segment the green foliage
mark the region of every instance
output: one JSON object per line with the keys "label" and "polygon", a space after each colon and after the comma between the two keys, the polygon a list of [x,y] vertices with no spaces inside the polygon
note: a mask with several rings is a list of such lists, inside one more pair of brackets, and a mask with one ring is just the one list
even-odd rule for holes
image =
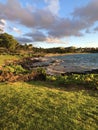
{"label": "green foliage", "polygon": [[50,81],[52,81],[56,83],[56,85],[62,85],[66,87],[66,86],[71,85],[77,85],[81,86],[79,85],[83,86],[87,89],[98,89],[98,74],[85,74],[87,75],[79,74],[72,74],[72,75],[58,76],[47,76],[47,80]]}
{"label": "green foliage", "polygon": [[0,36],[0,47],[4,47],[12,51],[14,51],[16,47],[18,44],[18,43],[13,37],[13,36],[6,33],[1,33]]}
{"label": "green foliage", "polygon": [[31,74],[30,73],[31,80],[33,77],[33,80],[38,80],[45,81],[46,79],[46,74],[45,69],[41,68],[36,69],[38,70],[33,70]]}
{"label": "green foliage", "polygon": [[[98,47],[96,48],[77,48],[73,46],[69,47],[63,48],[60,47],[56,48],[52,48],[42,49],[40,50],[47,53],[55,53],[53,54],[58,53],[60,54],[65,53],[98,53]],[[36,51],[37,53],[40,49],[38,50],[37,48]]]}
{"label": "green foliage", "polygon": [[20,65],[8,64],[10,65],[4,67],[10,72],[17,74],[22,74],[28,72]]}
{"label": "green foliage", "polygon": [[98,121],[97,110],[98,102],[97,97],[98,99],[98,93],[95,91],[90,91],[92,90],[86,91],[87,90],[75,92],[71,91],[65,91],[61,89],[51,88],[51,85],[49,89],[49,85],[41,82],[35,82],[21,83],[17,82],[12,84],[3,84],[5,83],[0,84],[0,129],[3,130],[97,130],[98,126],[97,119]]}
{"label": "green foliage", "polygon": [[46,72],[44,68],[39,67],[38,69],[37,67],[37,72],[41,74],[46,75]]}

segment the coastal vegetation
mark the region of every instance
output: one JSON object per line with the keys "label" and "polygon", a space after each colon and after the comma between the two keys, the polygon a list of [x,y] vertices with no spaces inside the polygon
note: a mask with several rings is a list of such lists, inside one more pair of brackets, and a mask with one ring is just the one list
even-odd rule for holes
{"label": "coastal vegetation", "polygon": [[13,39],[13,36],[6,33],[1,33],[0,36],[0,53],[4,53],[17,54],[22,54],[20,55],[28,54],[30,56],[34,55],[35,56],[34,54],[37,53],[36,55],[44,55],[48,53],[53,53],[53,54],[57,53],[61,54],[66,53],[64,54],[69,53],[98,53],[98,48],[77,48],[73,46],[64,48],[60,47],[56,48],[46,48],[48,49],[34,47],[32,44],[28,44],[24,43],[26,44],[21,44],[17,42],[17,39],[16,41],[14,37]]}
{"label": "coastal vegetation", "polygon": [[5,54],[1,54],[0,57],[0,66],[1,66],[8,62],[12,62],[16,60],[20,59],[20,57],[16,55]]}
{"label": "coastal vegetation", "polygon": [[[98,52],[98,48],[77,48],[73,47],[65,48],[52,48],[50,49],[36,48],[31,45],[24,44],[24,45],[19,44],[13,37],[8,34],[4,33],[5,34],[0,34],[0,128],[6,130],[15,129],[15,130],[19,129],[30,130],[32,129],[37,130],[75,130],[97,130],[98,125],[97,122],[98,118],[97,114],[98,100],[97,101],[98,95],[98,73],[92,73],[94,72],[82,74],[72,73],[68,73],[56,75],[48,75],[43,67],[38,67],[32,68],[31,64],[32,60],[31,59],[35,57],[45,56],[45,55],[50,53],[54,54],[57,53],[61,54],[70,53],[94,53]],[[39,59],[35,58],[37,59],[33,59],[33,62],[38,62]]]}
{"label": "coastal vegetation", "polygon": [[10,51],[14,51],[18,45],[19,43],[18,44],[17,40],[15,40],[13,36],[6,33],[1,33],[0,36],[0,47],[2,47],[6,48]]}

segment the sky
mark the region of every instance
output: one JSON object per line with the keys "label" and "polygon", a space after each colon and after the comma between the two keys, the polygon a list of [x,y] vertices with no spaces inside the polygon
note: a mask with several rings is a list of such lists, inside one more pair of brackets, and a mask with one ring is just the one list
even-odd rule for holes
{"label": "sky", "polygon": [[71,46],[80,47],[98,47],[98,0],[0,0],[0,27],[3,31],[12,35],[22,44],[33,44],[33,46],[45,48],[58,47],[67,47]]}

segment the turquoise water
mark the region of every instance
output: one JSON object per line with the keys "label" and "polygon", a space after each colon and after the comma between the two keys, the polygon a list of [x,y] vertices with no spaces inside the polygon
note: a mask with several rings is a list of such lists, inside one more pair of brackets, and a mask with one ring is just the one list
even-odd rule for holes
{"label": "turquoise water", "polygon": [[71,54],[62,56],[58,56],[52,57],[59,60],[63,60],[62,61],[59,65],[63,67],[64,67],[63,71],[68,72],[75,72],[73,71],[77,72],[84,71],[88,71],[94,69],[98,69],[98,53],[92,53],[88,54]]}

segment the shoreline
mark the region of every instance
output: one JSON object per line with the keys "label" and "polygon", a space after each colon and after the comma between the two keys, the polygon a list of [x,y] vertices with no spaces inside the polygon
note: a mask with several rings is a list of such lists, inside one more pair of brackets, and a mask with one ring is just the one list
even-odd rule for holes
{"label": "shoreline", "polygon": [[59,56],[70,55],[83,54],[90,54],[88,53],[65,53],[61,54],[57,53],[53,54],[55,53],[47,53],[49,54],[45,54],[45,58],[46,57]]}

